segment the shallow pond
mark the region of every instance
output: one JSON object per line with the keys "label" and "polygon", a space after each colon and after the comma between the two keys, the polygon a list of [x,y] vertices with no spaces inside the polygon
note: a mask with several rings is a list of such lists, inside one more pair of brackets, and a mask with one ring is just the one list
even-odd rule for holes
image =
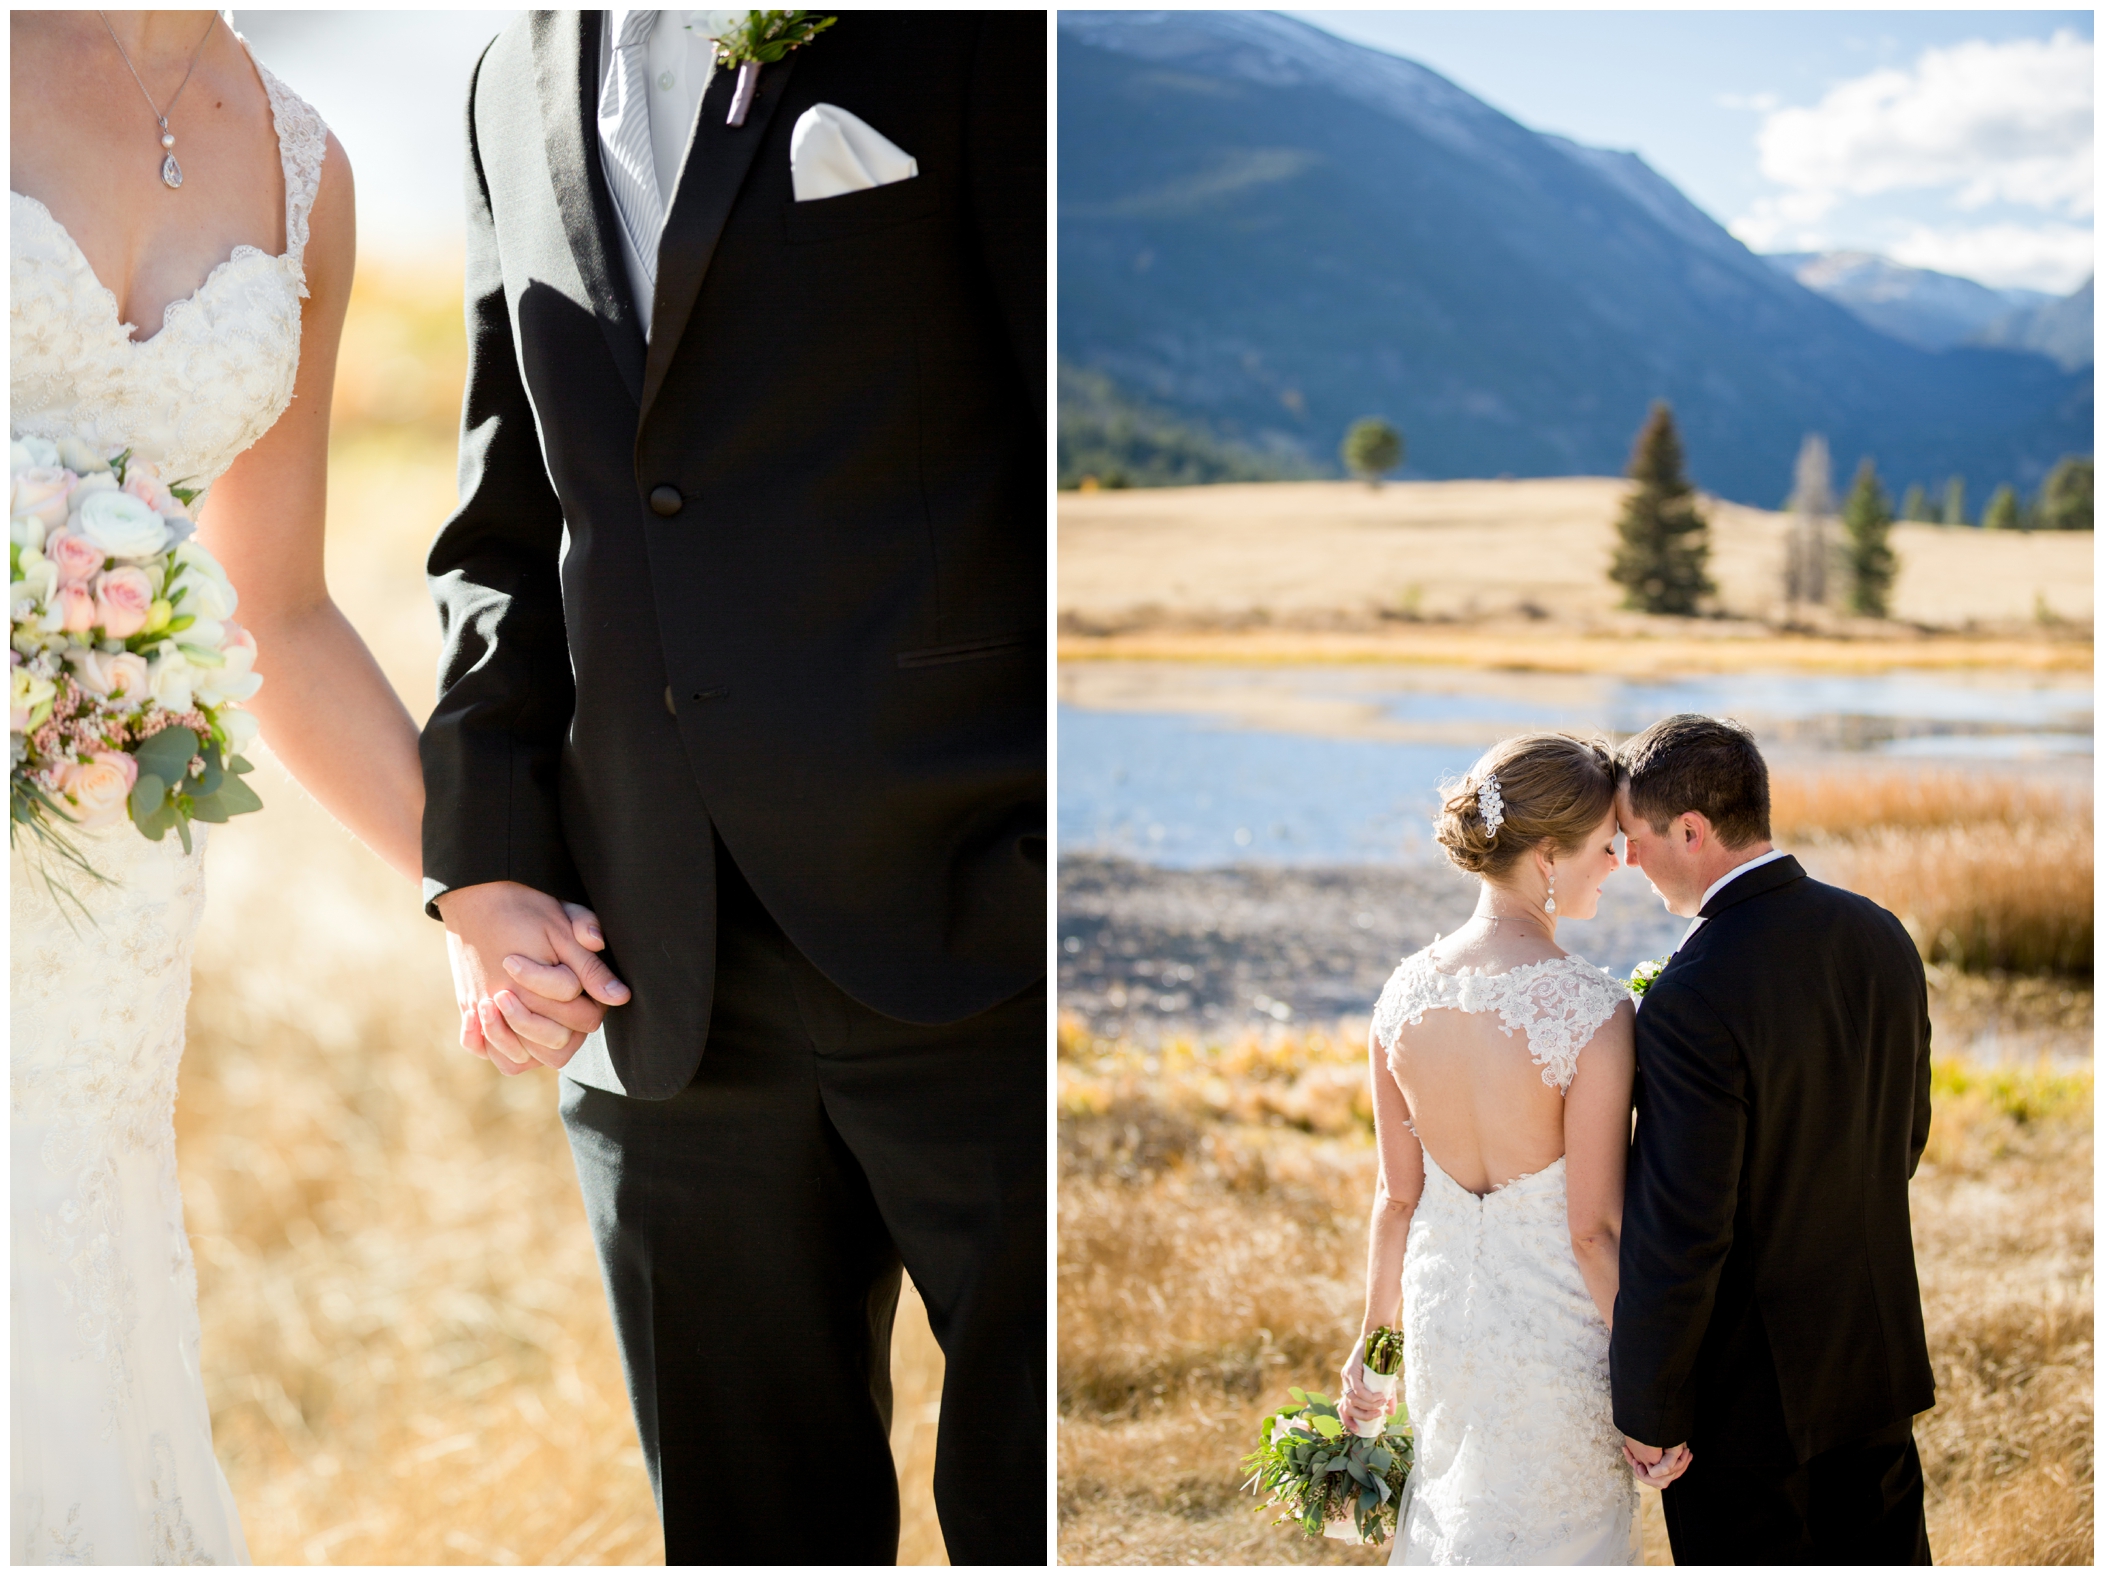
{"label": "shallow pond", "polygon": [[1427,826],[1440,781],[1463,774],[1486,746],[1509,732],[1538,727],[1627,733],[1682,710],[1731,715],[1751,725],[1778,770],[1972,769],[2087,781],[2092,750],[2093,692],[2088,676],[1907,672],[1862,676],[1757,674],[1664,681],[1496,674],[1475,670],[1306,669],[1261,672],[1220,669],[1169,675],[1159,710],[1129,686],[1112,705],[1064,704],[1059,708],[1058,832],[1062,851],[1120,855],[1168,866],[1409,863],[1438,855]]}

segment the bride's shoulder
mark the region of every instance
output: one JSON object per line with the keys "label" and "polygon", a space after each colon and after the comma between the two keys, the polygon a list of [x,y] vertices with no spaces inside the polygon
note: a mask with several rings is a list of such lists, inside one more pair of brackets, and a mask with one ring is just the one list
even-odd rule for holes
{"label": "bride's shoulder", "polygon": [[1544,976],[1562,982],[1568,981],[1573,986],[1595,992],[1615,1000],[1632,999],[1625,983],[1605,969],[1594,965],[1577,953],[1563,953],[1538,965]]}

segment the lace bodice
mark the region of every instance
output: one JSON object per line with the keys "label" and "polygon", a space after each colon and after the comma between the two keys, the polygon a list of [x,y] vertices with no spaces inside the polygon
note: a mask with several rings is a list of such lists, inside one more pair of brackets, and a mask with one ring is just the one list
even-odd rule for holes
{"label": "lace bodice", "polygon": [[135,342],[114,294],[98,279],[74,239],[39,200],[10,191],[10,423],[13,434],[55,438],[71,431],[105,452],[129,445],[169,480],[207,488],[239,454],[270,429],[291,401],[299,357],[302,300],[307,294],[303,256],[326,148],[326,128],[315,111],[257,62],[271,107],[284,175],[287,250],[276,257],[253,246],[238,245],[191,296],[168,304],[160,331]]}
{"label": "lace bodice", "polygon": [[1400,1027],[1421,1022],[1426,1011],[1448,1007],[1469,1013],[1496,1013],[1505,1034],[1524,1033],[1532,1061],[1541,1068],[1543,1082],[1566,1093],[1576,1070],[1579,1053],[1623,1001],[1632,999],[1624,985],[1575,954],[1524,964],[1499,974],[1445,973],[1435,967],[1427,948],[1403,960],[1388,980],[1373,1014],[1373,1030],[1392,1065]]}

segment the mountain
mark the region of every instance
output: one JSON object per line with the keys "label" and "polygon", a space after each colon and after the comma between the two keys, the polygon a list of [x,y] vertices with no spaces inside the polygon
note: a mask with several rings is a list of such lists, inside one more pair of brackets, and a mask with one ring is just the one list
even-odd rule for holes
{"label": "mountain", "polygon": [[1099,374],[1134,400],[1251,452],[1292,452],[1335,473],[1337,442],[1352,419],[1383,414],[1407,433],[1410,476],[1618,474],[1652,399],[1672,401],[1698,483],[1725,496],[1771,505],[1786,492],[1802,436],[1823,432],[1843,468],[1872,453],[1893,485],[1963,473],[1981,490],[2007,479],[2029,489],[2064,452],[2090,452],[2091,384],[2036,355],[1970,346],[1930,352],[1893,340],[1755,256],[1634,155],[1591,149],[1529,130],[1427,69],[1267,12],[1060,12],[1059,352],[1073,368]]}
{"label": "mountain", "polygon": [[1972,337],[1971,343],[2032,351],[2049,357],[2065,370],[2087,369],[2092,366],[2094,341],[2093,277],[2070,295],[2013,311],[1987,324]]}
{"label": "mountain", "polygon": [[1968,279],[1904,265],[1860,250],[1813,253],[1768,254],[1764,260],[1804,286],[1846,307],[1870,326],[1921,349],[1938,350],[1973,341],[1975,335],[2015,312],[2054,300],[2043,292],[1993,289]]}

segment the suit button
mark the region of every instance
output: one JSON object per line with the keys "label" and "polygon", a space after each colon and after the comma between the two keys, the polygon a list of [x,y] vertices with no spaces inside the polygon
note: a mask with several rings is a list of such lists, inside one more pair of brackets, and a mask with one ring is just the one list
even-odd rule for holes
{"label": "suit button", "polygon": [[666,686],[663,697],[665,708],[668,713],[676,717],[677,713],[673,692],[670,686]]}
{"label": "suit button", "polygon": [[658,516],[669,517],[678,513],[683,506],[683,497],[678,489],[668,484],[660,484],[652,489],[649,495],[649,505]]}

